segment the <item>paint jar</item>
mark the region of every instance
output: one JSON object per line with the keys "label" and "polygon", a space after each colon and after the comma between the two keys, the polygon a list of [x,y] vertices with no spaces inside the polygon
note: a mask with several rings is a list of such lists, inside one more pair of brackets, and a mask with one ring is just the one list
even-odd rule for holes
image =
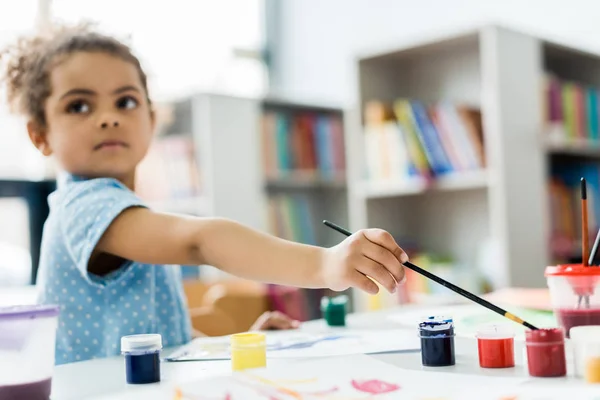
{"label": "paint jar", "polygon": [[321,300],[321,309],[323,317],[329,326],[346,326],[346,317],[348,298],[346,295],[341,295],[332,298],[328,297],[323,297]]}
{"label": "paint jar", "polygon": [[525,332],[527,361],[528,365],[529,375],[536,377],[558,377],[566,375],[566,361],[564,337],[564,328],[552,328],[548,329],[529,330]]}
{"label": "paint jar", "polygon": [[570,329],[575,326],[600,325],[600,268],[592,268],[577,264],[567,264],[547,267],[545,272],[553,309],[559,324],[565,329],[566,337],[570,338]]}
{"label": "paint jar", "polygon": [[509,327],[502,325],[489,325],[479,329],[476,335],[478,346],[479,363],[482,368],[507,368],[514,367],[515,363],[514,358],[514,333]]}
{"label": "paint jar", "polygon": [[423,320],[419,325],[419,335],[421,343],[421,355],[423,366],[439,367],[444,366],[450,366],[455,364],[455,355],[454,338],[455,336],[453,322],[452,318],[432,316]]}
{"label": "paint jar", "polygon": [[162,348],[162,338],[160,334],[141,334],[137,335],[132,335],[121,337],[121,353],[125,356],[126,372],[126,379],[128,384],[143,384],[159,382],[161,377],[160,370],[160,355]]}
{"label": "paint jar", "polygon": [[55,361],[55,352],[56,332],[58,324],[59,307],[52,305],[19,305],[21,306],[0,307],[0,400],[14,399],[45,400],[50,399],[52,377]]}
{"label": "paint jar", "polygon": [[573,353],[574,375],[579,378],[585,378],[588,383],[600,383],[600,325],[595,326],[590,325],[588,326],[580,326],[571,328],[571,340]]}
{"label": "paint jar", "polygon": [[231,336],[231,350],[232,370],[236,371],[248,369],[266,367],[266,338],[264,334],[260,333],[239,333]]}

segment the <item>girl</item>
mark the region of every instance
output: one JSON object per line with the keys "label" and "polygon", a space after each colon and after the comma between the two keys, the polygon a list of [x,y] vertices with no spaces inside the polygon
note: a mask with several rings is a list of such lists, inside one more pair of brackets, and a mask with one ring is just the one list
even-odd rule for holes
{"label": "girl", "polygon": [[49,196],[50,213],[44,228],[39,274],[40,302],[59,304],[61,308],[56,347],[56,364],[119,354],[120,338],[125,335],[144,333],[161,333],[165,347],[185,344],[193,337],[178,268],[171,264],[208,264],[240,277],[265,282],[309,288],[329,288],[338,292],[354,286],[372,294],[379,292],[375,280],[392,293],[405,276],[402,265],[408,258],[389,233],[375,229],[361,230],[332,248],[304,245],[276,238],[223,218],[198,218],[154,212],[134,192],[135,168],[144,157],[152,140],[155,118],[147,87],[147,79],[139,61],[125,44],[84,27],[72,27],[21,40],[1,53],[9,103],[27,118],[27,130],[31,141],[44,156],[54,156],[65,177],[59,180],[58,189]]}

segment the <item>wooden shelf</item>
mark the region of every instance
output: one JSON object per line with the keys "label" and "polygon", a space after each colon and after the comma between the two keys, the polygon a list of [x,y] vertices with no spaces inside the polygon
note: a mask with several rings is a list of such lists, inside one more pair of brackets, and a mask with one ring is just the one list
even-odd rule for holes
{"label": "wooden shelf", "polygon": [[546,151],[550,154],[559,154],[575,156],[590,157],[600,157],[600,141],[596,141],[585,139],[578,139],[570,140],[562,138],[554,138],[545,140],[545,145]]}
{"label": "wooden shelf", "polygon": [[286,177],[272,178],[267,179],[265,183],[265,190],[298,189],[346,189],[346,180],[344,176],[329,177],[322,177],[314,174],[300,173],[294,173]]}
{"label": "wooden shelf", "polygon": [[472,172],[459,173],[439,178],[433,182],[429,183],[422,179],[418,179],[402,182],[365,182],[358,186],[358,194],[364,198],[370,199],[379,198],[408,196],[422,194],[429,191],[449,191],[475,189],[480,189],[488,187],[489,179],[486,171],[474,171]]}
{"label": "wooden shelf", "polygon": [[171,199],[159,201],[147,201],[150,206],[158,211],[174,213],[190,214],[191,215],[204,216],[209,215],[209,210],[208,199],[201,197],[190,197],[192,198]]}

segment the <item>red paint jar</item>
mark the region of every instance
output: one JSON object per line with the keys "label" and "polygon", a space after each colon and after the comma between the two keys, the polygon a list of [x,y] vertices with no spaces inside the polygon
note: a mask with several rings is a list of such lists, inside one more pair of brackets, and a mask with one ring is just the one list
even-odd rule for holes
{"label": "red paint jar", "polygon": [[509,327],[498,325],[490,325],[479,330],[476,335],[478,345],[479,363],[481,368],[507,368],[514,367],[515,363],[514,358],[514,333]]}
{"label": "red paint jar", "polygon": [[526,340],[527,359],[529,374],[535,377],[558,377],[566,375],[566,360],[564,340],[564,328],[547,329],[529,330],[525,332]]}

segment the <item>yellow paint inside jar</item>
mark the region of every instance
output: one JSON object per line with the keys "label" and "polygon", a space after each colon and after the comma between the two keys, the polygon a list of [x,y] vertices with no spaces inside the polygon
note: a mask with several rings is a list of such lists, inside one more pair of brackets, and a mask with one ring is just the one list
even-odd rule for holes
{"label": "yellow paint inside jar", "polygon": [[235,371],[257,368],[261,368],[266,366],[266,338],[264,334],[260,333],[240,333],[231,336],[231,349],[232,369]]}

